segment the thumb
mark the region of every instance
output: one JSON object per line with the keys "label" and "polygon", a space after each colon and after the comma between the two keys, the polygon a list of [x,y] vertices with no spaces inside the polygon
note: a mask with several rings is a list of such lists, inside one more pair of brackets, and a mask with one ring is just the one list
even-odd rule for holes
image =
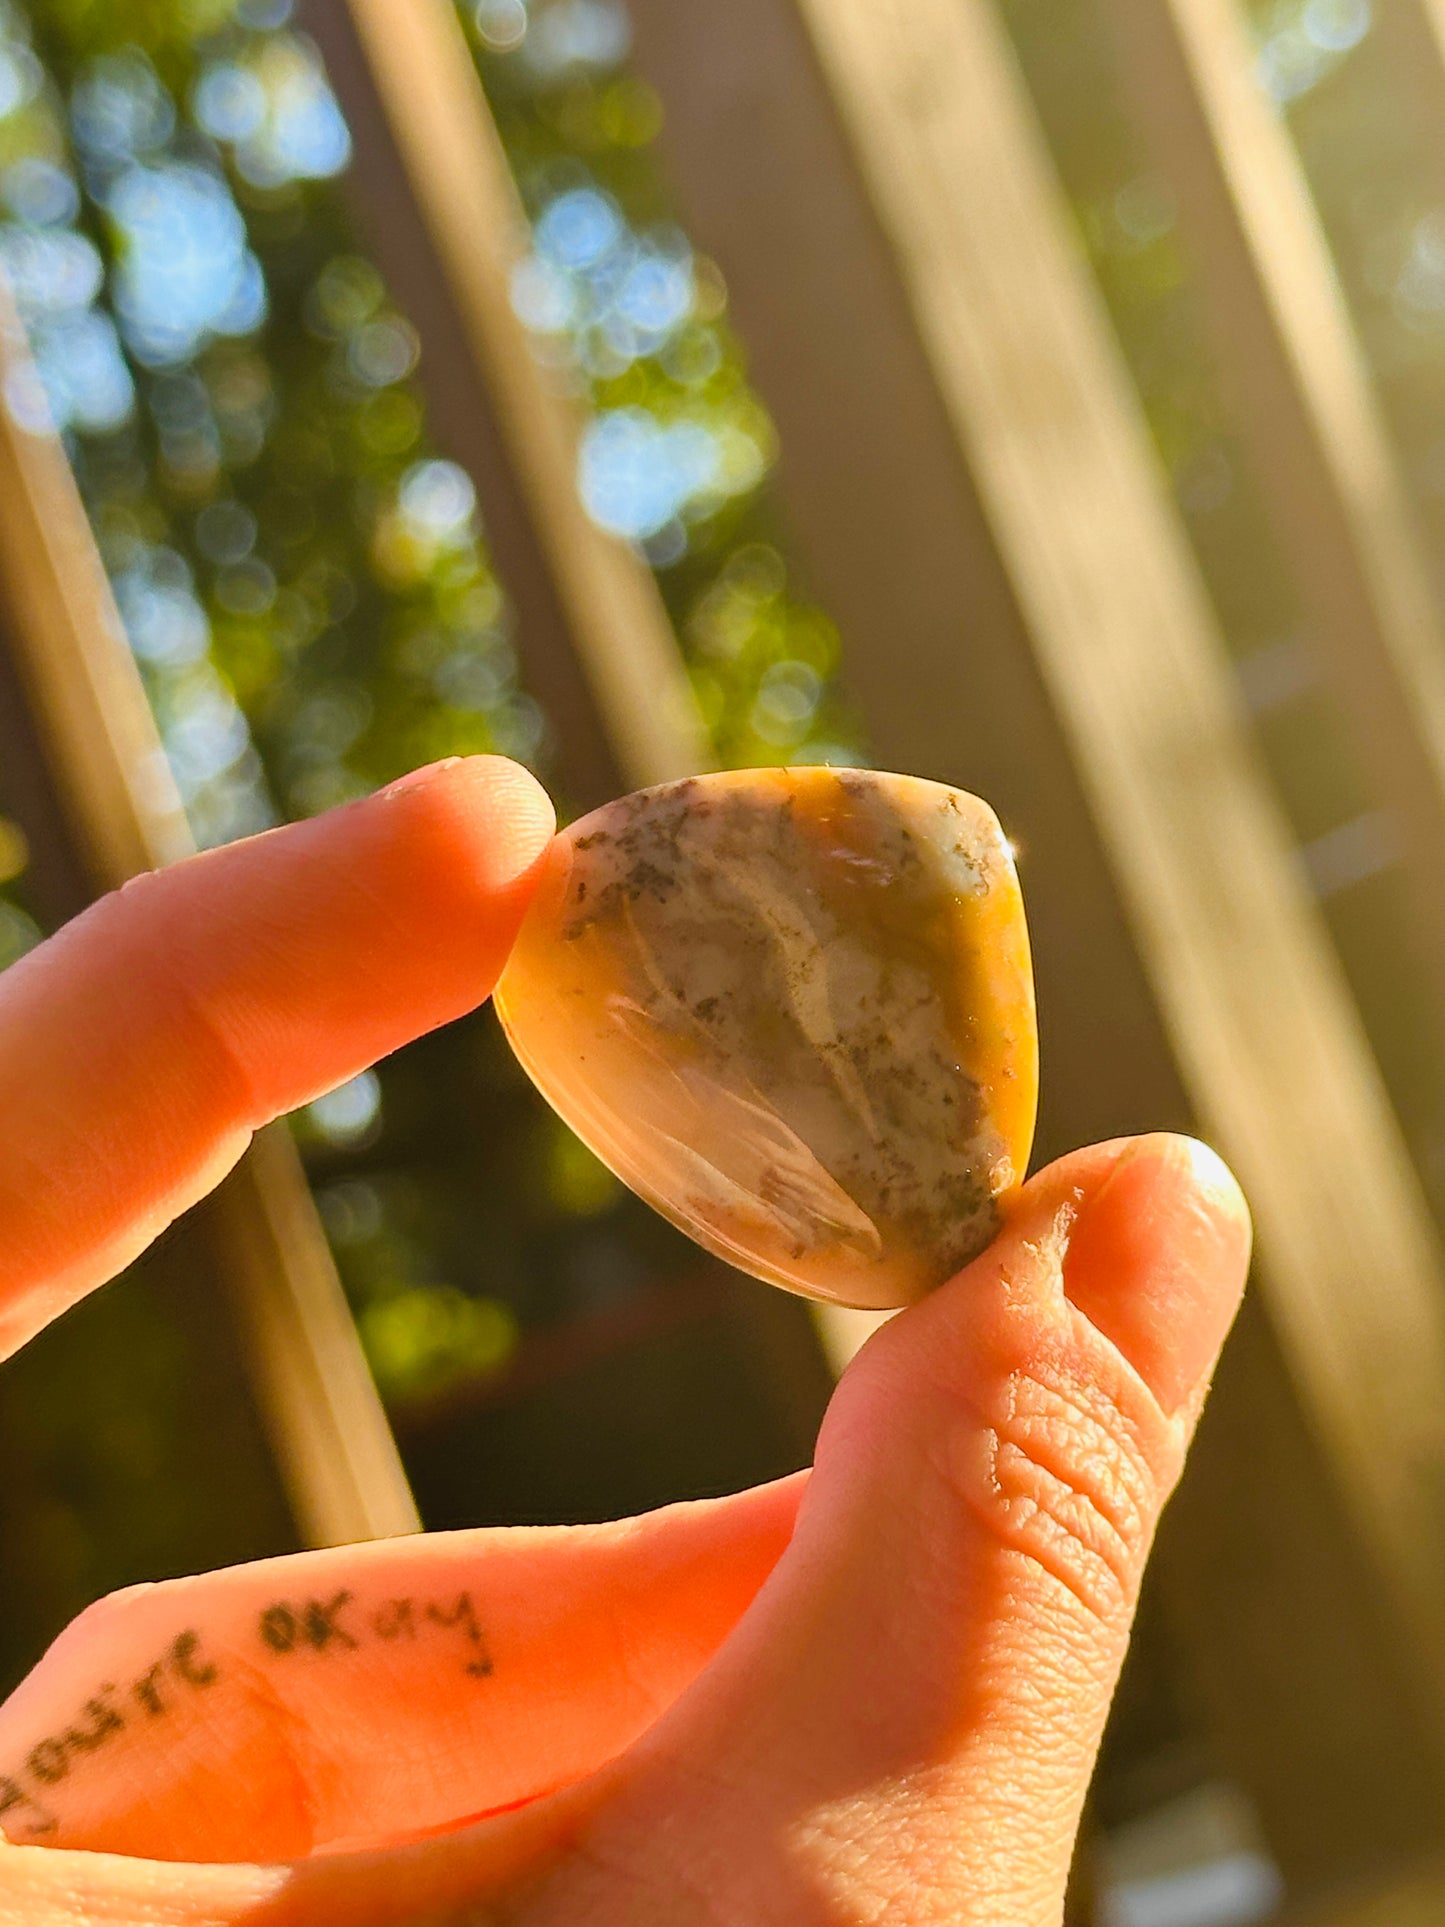
{"label": "thumb", "polygon": [[877,1332],[844,1377],[824,1424],[813,1478],[789,1550],[714,1663],[620,1767],[613,1798],[597,1811],[587,1859],[613,1868],[633,1862],[719,1913],[675,1905],[668,1920],[727,1918],[759,1923],[909,1922],[910,1927],[1046,1927],[1059,1921],[1072,1842],[1160,1510],[1179,1473],[1214,1361],[1242,1293],[1250,1240],[1248,1213],[1234,1180],[1210,1150],[1186,1138],[1155,1136],[1080,1151],[1032,1179],[992,1248],[945,1287]]}

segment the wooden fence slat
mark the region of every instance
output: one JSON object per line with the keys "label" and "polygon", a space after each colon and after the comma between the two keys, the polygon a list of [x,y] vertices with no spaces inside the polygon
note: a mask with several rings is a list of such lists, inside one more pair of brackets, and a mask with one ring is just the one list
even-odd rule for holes
{"label": "wooden fence slat", "polygon": [[[1440,1788],[1445,1748],[1445,1433],[1438,1390],[1445,1367],[1440,1251],[1375,1065],[1247,732],[1208,604],[1002,28],[985,0],[699,0],[633,0],[637,55],[667,106],[665,141],[695,237],[721,261],[759,385],[782,431],[781,494],[815,587],[844,620],[845,664],[883,759],[983,789],[1021,836],[1044,1024],[1044,1150],[1105,1130],[1180,1121],[1187,1103],[1238,1168],[1256,1210],[1264,1306],[1240,1331],[1234,1417],[1304,1416],[1298,1451],[1240,1469],[1204,1437],[1174,1521],[1199,1552],[1216,1677],[1229,1679],[1232,1605],[1269,1616],[1270,1661],[1234,1684],[1241,1719],[1300,1729],[1291,1761],[1287,1736],[1255,1781],[1272,1842],[1293,1830],[1290,1872],[1324,1877],[1371,1853],[1392,1809],[1408,1810],[1423,1843],[1439,1828],[1409,1786]],[[1396,1692],[1364,1701],[1371,1770],[1351,1776],[1351,1735],[1339,1731],[1322,1780],[1307,1740],[1330,1716],[1332,1631],[1350,1626]],[[1248,1522],[1258,1543],[1296,1511],[1321,1591],[1308,1601],[1271,1572],[1272,1593],[1228,1561],[1212,1583],[1207,1549]]]}
{"label": "wooden fence slat", "polygon": [[510,304],[510,276],[527,247],[527,231],[505,158],[451,0],[313,0],[306,21],[319,43],[354,135],[353,187],[359,216],[397,299],[419,328],[432,431],[473,476],[498,573],[515,607],[526,677],[560,743],[557,764],[571,804],[587,808],[626,789],[691,773],[708,765],[705,734],[668,621],[649,571],[635,553],[591,522],[575,486],[578,416],[546,377]]}
{"label": "wooden fence slat", "polygon": [[1288,132],[1257,78],[1253,47],[1236,0],[1165,0],[1141,8],[1126,0],[1106,0],[1105,8],[1132,98],[1161,169],[1179,199],[1184,243],[1197,260],[1225,380],[1308,621],[1307,636],[1353,737],[1363,774],[1389,817],[1405,870],[1421,958],[1433,981],[1445,986],[1445,895],[1439,876],[1445,844],[1445,626],[1410,505],[1304,173]]}
{"label": "wooden fence slat", "polygon": [[[63,450],[53,435],[20,425],[4,398],[39,389],[18,322],[0,286],[0,624],[50,761],[49,782],[94,895],[188,851],[190,840],[143,692]],[[309,1544],[340,1543],[415,1530],[419,1524],[408,1486],[294,1150],[281,1125],[260,1134],[245,1158],[203,1210],[220,1231],[220,1252],[253,1346],[247,1361],[299,1531]]]}
{"label": "wooden fence slat", "polygon": [[1445,1472],[1445,1313],[1439,1249],[1363,1036],[1240,720],[1225,663],[1183,534],[1165,507],[1141,414],[1092,287],[1067,241],[1047,156],[997,21],[980,0],[803,0],[803,9],[878,204],[893,232],[921,331],[1017,589],[1042,666],[1069,735],[1198,1110],[1238,1163],[1255,1207],[1271,1304],[1382,1567],[1415,1627],[1425,1674],[1445,1715],[1445,1513],[1421,1517],[1417,1479]]}

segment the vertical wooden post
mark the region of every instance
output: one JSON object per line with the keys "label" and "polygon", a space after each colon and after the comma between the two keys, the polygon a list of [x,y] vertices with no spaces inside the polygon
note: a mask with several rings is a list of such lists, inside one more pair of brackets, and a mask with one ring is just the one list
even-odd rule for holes
{"label": "vertical wooden post", "polygon": [[1403,861],[1422,961],[1436,984],[1445,985],[1445,892],[1439,880],[1445,846],[1445,626],[1410,507],[1302,168],[1285,127],[1259,83],[1246,24],[1234,0],[1164,0],[1141,9],[1126,0],[1106,0],[1120,63],[1161,170],[1179,197],[1185,242],[1198,263],[1227,387],[1308,619],[1307,636],[1353,734],[1363,773],[1388,816]]}
{"label": "vertical wooden post", "polygon": [[[16,409],[0,402],[0,631],[48,763],[45,778],[78,874],[91,895],[117,887],[130,876],[185,854],[191,844],[144,696],[62,448],[54,436],[17,420]],[[252,1342],[248,1364],[300,1534],[310,1544],[338,1543],[416,1530],[415,1508],[294,1150],[281,1125],[261,1133],[239,1167],[202,1209]],[[18,323],[0,286],[0,397],[40,392]]]}
{"label": "vertical wooden post", "polygon": [[590,521],[576,492],[576,413],[548,381],[510,304],[510,274],[527,247],[527,233],[505,158],[451,0],[313,0],[307,15],[356,138],[352,179],[358,215],[397,299],[418,327],[433,433],[473,476],[497,572],[513,602],[527,679],[559,740],[558,764],[570,803],[586,808],[624,789],[688,774],[708,765],[705,735],[661,600],[642,560]]}
{"label": "vertical wooden post", "polygon": [[[1173,1521],[1205,1572],[1193,1651],[1216,1702],[1234,1707],[1234,1759],[1291,1874],[1321,1880],[1371,1855],[1395,1811],[1418,1844],[1438,1839],[1445,1777],[1445,1311],[1440,1250],[1367,1044],[1250,741],[1205,596],[1001,25],[983,0],[633,0],[639,60],[665,100],[670,157],[694,234],[720,261],[785,451],[779,481],[813,586],[843,619],[846,665],[883,759],[984,789],[1020,838],[1040,975],[1046,1150],[1099,1133],[1197,1117],[1234,1163],[1256,1208],[1260,1294],[1223,1376],[1235,1393],[1206,1431]],[[1262,1546],[1292,1512],[1319,1592],[1307,1605],[1277,1568],[1258,1586],[1233,1556],[1243,1534]],[[1347,1733],[1330,1708],[1344,1626],[1391,1689],[1360,1704],[1369,1734]],[[1241,1637],[1235,1613],[1273,1632],[1267,1659]],[[1249,1746],[1250,1722],[1281,1728],[1274,1750]],[[1273,1458],[1234,1449],[1242,1426]]]}

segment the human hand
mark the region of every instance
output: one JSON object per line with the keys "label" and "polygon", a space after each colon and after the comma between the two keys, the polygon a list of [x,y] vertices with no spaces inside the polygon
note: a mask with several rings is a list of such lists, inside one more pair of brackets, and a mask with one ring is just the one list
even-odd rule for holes
{"label": "human hand", "polygon": [[[609,1527],[460,1532],[305,1554],[113,1595],[79,1617],[0,1712],[0,1924],[146,1923],[146,1927],[608,1927],[845,1927],[1052,1927],[1059,1919],[1074,1832],[1158,1513],[1176,1477],[1244,1278],[1250,1234],[1243,1199],[1217,1158],[1184,1138],[1149,1137],[1079,1151],[1033,1178],[987,1254],[874,1335],[839,1383],[809,1476]],[[0,978],[0,1351],[7,1353],[130,1259],[236,1162],[253,1130],[481,1000],[500,973],[552,828],[547,799],[517,766],[480,757],[428,770],[374,799],[144,877],[91,910]]]}

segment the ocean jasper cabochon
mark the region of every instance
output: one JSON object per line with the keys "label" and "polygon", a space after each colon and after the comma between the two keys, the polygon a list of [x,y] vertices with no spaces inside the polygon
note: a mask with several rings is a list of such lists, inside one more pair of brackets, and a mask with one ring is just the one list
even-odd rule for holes
{"label": "ocean jasper cabochon", "polygon": [[870,1308],[902,1305],[936,1286],[985,1247],[1025,1169],[1036,1115],[1037,1047],[1027,936],[1013,857],[991,810],[976,798],[928,780],[870,771],[800,768],[731,772],[677,782],[628,796],[588,815],[558,837],[495,999],[516,1055],[556,1110],[616,1174],[705,1247],[760,1278],[815,1297]]}

